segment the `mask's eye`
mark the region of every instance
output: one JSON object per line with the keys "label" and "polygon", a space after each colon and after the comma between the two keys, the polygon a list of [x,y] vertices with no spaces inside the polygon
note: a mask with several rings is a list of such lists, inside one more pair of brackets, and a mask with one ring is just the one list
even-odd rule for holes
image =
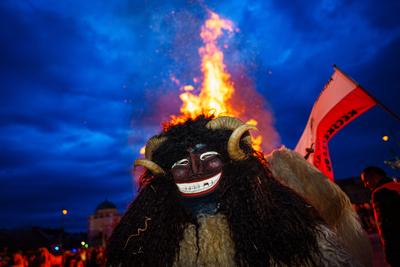
{"label": "mask's eye", "polygon": [[187,159],[184,159],[180,160],[173,164],[171,168],[173,168],[179,166],[185,166],[189,165],[189,160]]}
{"label": "mask's eye", "polygon": [[210,151],[206,152],[200,155],[200,159],[203,160],[210,158],[216,155],[219,155],[219,153],[214,151]]}

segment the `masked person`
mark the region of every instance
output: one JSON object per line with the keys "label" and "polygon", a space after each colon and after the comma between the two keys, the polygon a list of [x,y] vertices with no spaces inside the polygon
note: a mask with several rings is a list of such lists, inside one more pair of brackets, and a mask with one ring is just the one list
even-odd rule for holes
{"label": "masked person", "polygon": [[135,163],[148,169],[140,179],[140,188],[138,194],[114,231],[107,247],[108,266],[180,266],[184,267],[197,266],[361,266],[347,251],[339,241],[333,229],[327,225],[316,209],[296,192],[275,179],[263,154],[252,149],[249,131],[255,127],[245,124],[239,120],[231,117],[208,118],[201,116],[193,120],[190,119],[183,123],[166,127],[162,133],[151,138],[146,145],[145,159],[137,159]]}

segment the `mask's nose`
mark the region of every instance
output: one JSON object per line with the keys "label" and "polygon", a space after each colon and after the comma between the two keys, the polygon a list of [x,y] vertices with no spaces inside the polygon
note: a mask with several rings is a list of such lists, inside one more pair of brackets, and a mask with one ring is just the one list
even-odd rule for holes
{"label": "mask's nose", "polygon": [[191,167],[193,175],[198,175],[203,173],[203,167],[202,162],[200,158],[200,155],[192,152],[188,152],[190,153],[191,165]]}

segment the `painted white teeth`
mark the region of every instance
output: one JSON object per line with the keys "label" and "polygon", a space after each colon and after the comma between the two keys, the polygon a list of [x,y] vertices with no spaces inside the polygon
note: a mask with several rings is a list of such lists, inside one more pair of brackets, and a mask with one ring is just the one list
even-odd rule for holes
{"label": "painted white teeth", "polygon": [[202,192],[207,190],[212,187],[212,186],[218,182],[221,176],[221,173],[218,174],[206,180],[200,181],[201,182],[183,183],[177,183],[178,188],[180,192],[187,194],[193,194]]}

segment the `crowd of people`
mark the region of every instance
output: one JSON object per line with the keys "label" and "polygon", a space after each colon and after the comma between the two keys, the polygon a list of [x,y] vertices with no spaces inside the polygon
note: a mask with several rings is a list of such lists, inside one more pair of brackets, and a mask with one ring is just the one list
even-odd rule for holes
{"label": "crowd of people", "polygon": [[18,251],[11,254],[7,253],[0,254],[0,267],[38,267],[54,267],[58,266],[73,267],[102,267],[106,265],[105,250],[103,247],[89,248],[84,248],[64,251],[59,255],[55,255],[49,252],[47,248],[42,247],[34,251],[22,252]]}

